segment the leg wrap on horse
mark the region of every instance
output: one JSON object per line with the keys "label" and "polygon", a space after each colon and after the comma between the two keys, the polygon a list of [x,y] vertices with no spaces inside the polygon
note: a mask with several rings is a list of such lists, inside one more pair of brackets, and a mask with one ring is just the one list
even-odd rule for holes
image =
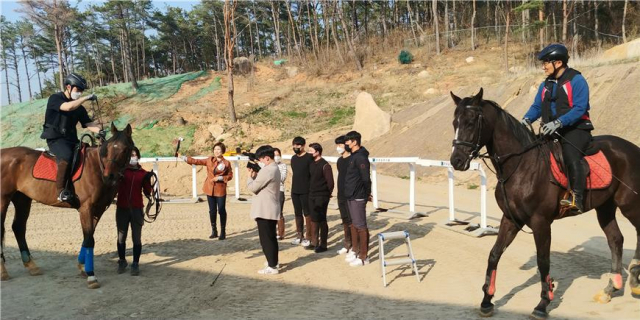
{"label": "leg wrap on horse", "polygon": [[84,246],[82,246],[80,250],[80,252],[78,256],[78,263],[83,264],[85,264],[86,252],[87,248]]}
{"label": "leg wrap on horse", "polygon": [[87,275],[90,276],[94,276],[94,248],[92,247],[88,247],[87,249],[86,247],[85,266],[85,270]]}
{"label": "leg wrap on horse", "polygon": [[31,259],[30,253],[27,249],[26,251],[21,251],[21,258],[23,263],[28,263]]}

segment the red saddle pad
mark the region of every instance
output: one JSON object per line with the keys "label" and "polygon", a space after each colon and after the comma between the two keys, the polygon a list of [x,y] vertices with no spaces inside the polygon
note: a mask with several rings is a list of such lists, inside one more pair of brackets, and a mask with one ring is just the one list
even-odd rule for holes
{"label": "red saddle pad", "polygon": [[[51,181],[55,182],[57,174],[57,166],[55,157],[53,157],[42,152],[33,168],[33,178]],[[74,170],[72,181],[74,182],[80,179],[84,166],[84,161],[86,148],[86,144],[81,150],[77,161],[79,162],[76,167],[75,172]]]}
{"label": "red saddle pad", "polygon": [[[603,189],[609,187],[612,181],[612,173],[610,164],[602,151],[600,151],[593,155],[585,157],[590,169],[590,173],[587,177],[587,189]],[[567,189],[568,181],[567,176],[562,172],[554,156],[551,153],[550,157],[551,165],[551,169],[554,178],[558,184]]]}

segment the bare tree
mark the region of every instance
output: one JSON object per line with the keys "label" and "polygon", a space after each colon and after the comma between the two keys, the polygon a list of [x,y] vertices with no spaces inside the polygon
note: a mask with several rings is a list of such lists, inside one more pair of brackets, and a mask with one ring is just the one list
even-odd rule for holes
{"label": "bare tree", "polygon": [[279,2],[277,6],[276,5],[276,1],[271,1],[272,15],[273,22],[274,28],[274,32],[276,55],[278,58],[282,56],[281,46],[280,41],[280,24],[279,11],[280,7]]}
{"label": "bare tree", "polygon": [[237,120],[234,103],[234,93],[233,70],[234,46],[237,34],[234,29],[233,36],[232,35],[232,29],[234,24],[235,12],[239,0],[225,0],[223,10],[224,16],[225,38],[225,56],[228,79],[228,109],[231,121],[236,124]]}
{"label": "bare tree", "polygon": [[439,56],[440,52],[440,46],[439,27],[438,21],[437,6],[437,0],[432,0],[432,3],[433,17],[435,29],[436,47],[436,52]]}
{"label": "bare tree", "polygon": [[625,43],[627,42],[625,25],[627,13],[628,0],[625,0],[623,13],[622,24],[622,30],[623,42]]}
{"label": "bare tree", "polygon": [[476,8],[476,0],[473,0],[473,11],[471,21],[471,49],[474,50],[475,50],[475,28]]}
{"label": "bare tree", "polygon": [[349,34],[349,32],[345,22],[343,13],[342,6],[338,3],[337,7],[340,20],[343,28],[343,32],[345,37],[345,39],[349,47],[351,55],[355,61],[356,66],[358,70],[358,71],[362,71],[363,67],[357,55],[355,45],[353,40]]}

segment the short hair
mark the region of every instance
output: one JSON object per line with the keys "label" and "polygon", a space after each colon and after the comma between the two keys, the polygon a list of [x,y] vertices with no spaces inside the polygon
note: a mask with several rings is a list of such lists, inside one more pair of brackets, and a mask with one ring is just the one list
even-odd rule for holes
{"label": "short hair", "polygon": [[322,146],[318,143],[312,143],[308,146],[321,154],[319,155],[323,155],[322,154],[323,149]]}
{"label": "short hair", "polygon": [[292,142],[292,145],[306,145],[306,140],[302,137],[298,136],[294,138]]}
{"label": "short hair", "polygon": [[278,153],[278,154],[282,155],[281,150],[278,148],[273,148],[274,152],[274,157],[275,155],[276,150]]}
{"label": "short hair", "polygon": [[272,160],[274,157],[274,149],[269,145],[263,145],[256,150],[256,158],[260,159],[264,157],[270,157]]}
{"label": "short hair", "polygon": [[215,147],[220,147],[223,154],[224,153],[226,152],[226,146],[221,142],[217,142],[217,143],[213,145],[215,146],[213,147],[215,150]]}
{"label": "short hair", "polygon": [[344,144],[345,142],[345,136],[343,135],[340,136],[335,139],[335,144]]}
{"label": "short hair", "polygon": [[357,142],[358,146],[361,146],[361,138],[362,138],[360,133],[356,131],[349,131],[345,136],[345,141],[348,140],[354,140]]}

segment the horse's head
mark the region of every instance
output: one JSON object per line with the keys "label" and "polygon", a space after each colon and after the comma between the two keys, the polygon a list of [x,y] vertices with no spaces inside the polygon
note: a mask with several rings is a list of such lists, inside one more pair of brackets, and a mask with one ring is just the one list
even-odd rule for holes
{"label": "horse's head", "polygon": [[110,186],[115,186],[123,174],[126,167],[129,162],[134,144],[132,138],[132,129],[129,123],[124,130],[119,131],[112,122],[111,129],[112,137],[105,142],[100,148],[99,156],[100,158],[100,165],[102,169],[102,179],[104,183]]}
{"label": "horse's head", "polygon": [[486,116],[484,113],[483,101],[482,97],[483,93],[482,87],[478,94],[474,96],[465,98],[460,98],[451,92],[451,95],[456,105],[453,124],[455,135],[450,162],[454,169],[464,171],[469,169],[471,161],[478,156],[480,149],[487,144],[491,136],[491,128],[487,125]]}

